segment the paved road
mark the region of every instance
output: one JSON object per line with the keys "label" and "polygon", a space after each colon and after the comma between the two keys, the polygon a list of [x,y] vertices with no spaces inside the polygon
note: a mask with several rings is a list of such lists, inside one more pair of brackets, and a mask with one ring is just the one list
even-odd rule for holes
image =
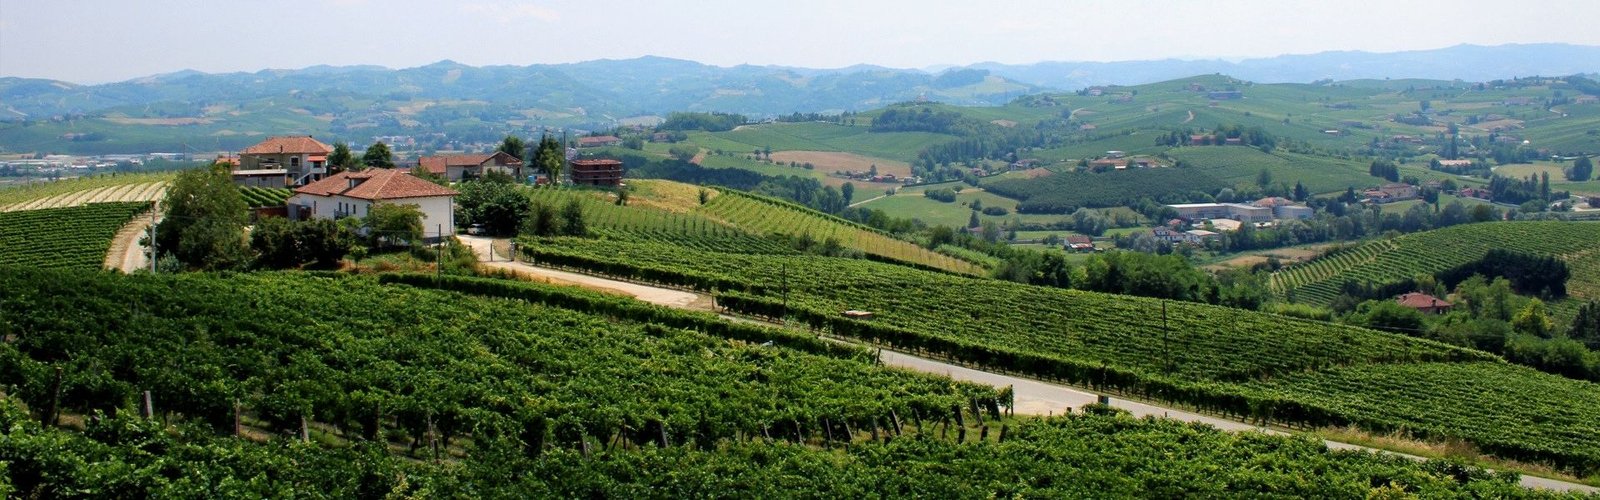
{"label": "paved road", "polygon": [[[1030,379],[982,371],[884,349],[880,356],[884,364],[932,374],[944,375],[957,380],[999,387],[1013,387],[1016,413],[1032,415],[1057,415],[1096,401],[1099,395],[1074,388]],[[485,265],[579,284],[583,286],[626,293],[643,301],[674,308],[690,308],[709,303],[709,299],[690,292],[656,287],[539,267],[520,262],[488,261],[490,248],[494,240],[482,237],[460,236],[461,241],[473,248]],[[1111,406],[1129,411],[1136,416],[1153,416],[1207,424],[1223,430],[1264,432],[1270,434],[1287,434],[1278,430],[1171,408],[1120,399],[1111,397]],[[1532,476],[1522,475],[1524,487],[1595,493],[1600,491],[1594,487]],[[1421,457],[1334,441],[1323,440],[1329,448],[1374,451],[1420,460]]]}

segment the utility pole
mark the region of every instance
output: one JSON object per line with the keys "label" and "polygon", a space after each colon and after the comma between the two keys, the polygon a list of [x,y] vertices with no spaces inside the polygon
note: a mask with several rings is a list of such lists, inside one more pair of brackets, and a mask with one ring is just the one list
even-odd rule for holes
{"label": "utility pole", "polygon": [[1163,298],[1162,303],[1163,338],[1163,348],[1166,359],[1166,367],[1169,374],[1172,369],[1172,364],[1170,347],[1169,342],[1170,331],[1168,326],[1167,311],[1167,300]]}
{"label": "utility pole", "polygon": [[442,278],[442,255],[445,248],[445,242],[443,238],[442,228],[442,224],[438,224],[436,229],[439,236],[439,245],[436,254],[436,281]]}
{"label": "utility pole", "polygon": [[151,221],[147,231],[149,245],[148,246],[148,261],[149,269],[152,274],[156,272],[156,242],[155,238],[156,222],[156,216],[159,211],[158,204],[152,204]]}

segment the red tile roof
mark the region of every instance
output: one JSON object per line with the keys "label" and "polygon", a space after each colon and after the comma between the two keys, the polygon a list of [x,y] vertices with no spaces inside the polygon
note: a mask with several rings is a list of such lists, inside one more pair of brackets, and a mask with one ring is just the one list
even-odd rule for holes
{"label": "red tile roof", "polygon": [[241,154],[315,154],[326,155],[332,152],[331,147],[309,136],[282,136],[280,137],[271,137],[242,151]]}
{"label": "red tile roof", "polygon": [[578,143],[582,145],[603,144],[620,142],[622,140],[618,137],[609,135],[604,136],[584,137],[578,138]]}
{"label": "red tile roof", "polygon": [[420,158],[419,164],[430,172],[436,174],[445,174],[448,166],[466,167],[483,165],[496,157],[504,156],[501,162],[506,165],[521,165],[522,161],[500,150],[492,154],[468,154],[429,156]]}
{"label": "red tile roof", "polygon": [[1399,304],[1403,306],[1418,309],[1440,307],[1451,307],[1454,305],[1449,302],[1420,292],[1412,292],[1401,295],[1396,299]]}
{"label": "red tile roof", "polygon": [[[296,193],[324,196],[339,196],[376,201],[380,200],[439,196],[455,196],[459,192],[410,175],[407,171],[392,169],[371,169],[358,172],[343,172],[295,189]],[[352,181],[359,181],[355,186],[351,186]]]}

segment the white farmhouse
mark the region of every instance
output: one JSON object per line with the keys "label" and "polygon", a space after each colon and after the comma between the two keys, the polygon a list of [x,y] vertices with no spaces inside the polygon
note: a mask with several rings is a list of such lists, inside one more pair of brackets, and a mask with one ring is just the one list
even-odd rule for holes
{"label": "white farmhouse", "polygon": [[405,171],[393,169],[370,169],[357,172],[343,172],[297,188],[287,202],[291,218],[322,218],[365,217],[374,203],[410,204],[418,206],[423,215],[424,234],[431,240],[442,235],[455,234],[453,199],[459,192],[416,177]]}

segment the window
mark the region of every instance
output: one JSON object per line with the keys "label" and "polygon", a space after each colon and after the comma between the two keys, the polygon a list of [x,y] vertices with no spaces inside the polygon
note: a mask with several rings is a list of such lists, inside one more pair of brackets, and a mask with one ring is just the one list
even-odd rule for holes
{"label": "window", "polygon": [[291,157],[290,159],[290,163],[291,167],[299,167],[301,159],[298,157]]}

